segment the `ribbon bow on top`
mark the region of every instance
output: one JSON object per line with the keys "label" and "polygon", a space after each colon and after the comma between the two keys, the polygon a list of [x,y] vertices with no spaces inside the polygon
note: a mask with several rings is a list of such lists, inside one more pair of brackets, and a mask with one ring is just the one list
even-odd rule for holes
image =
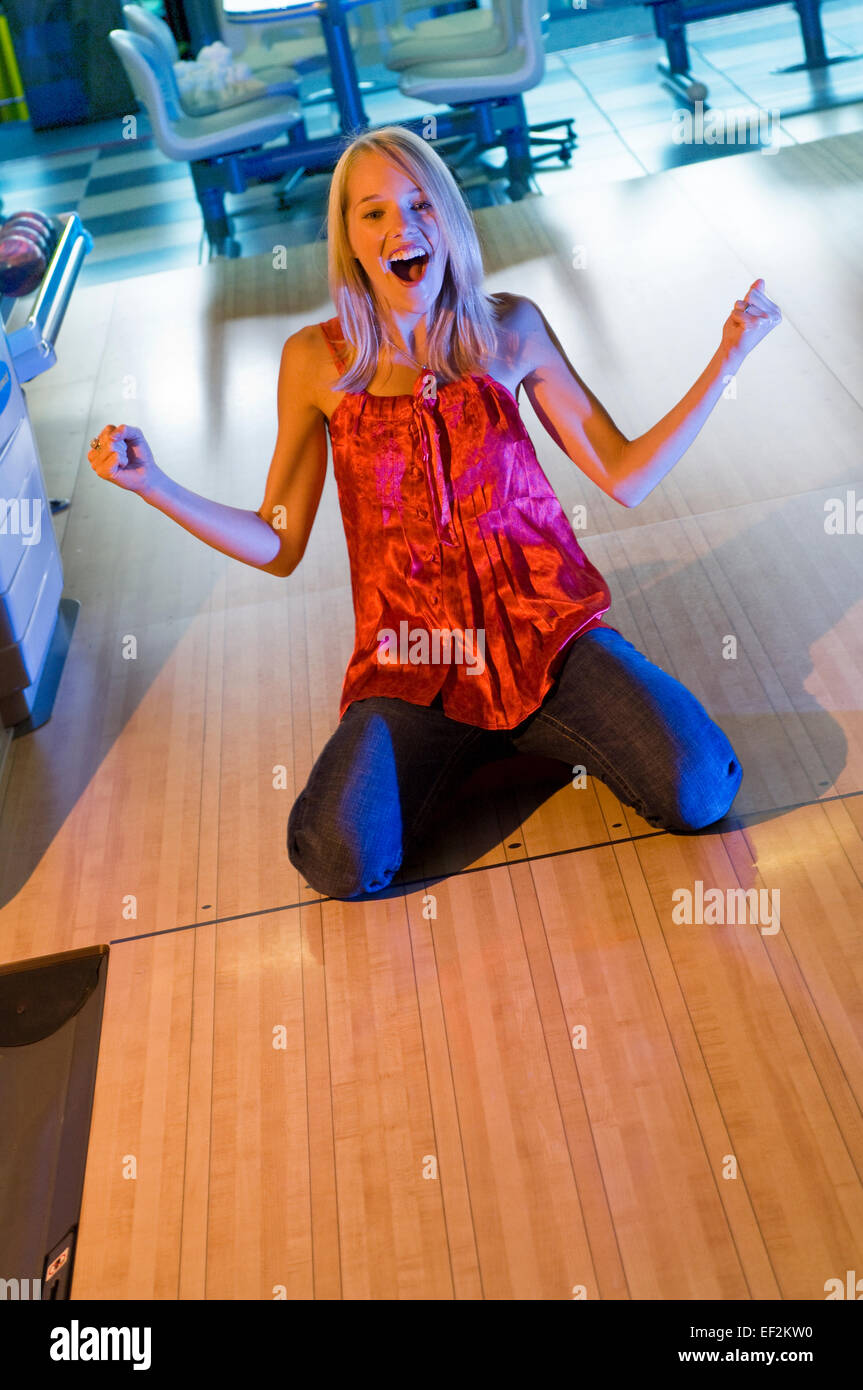
{"label": "ribbon bow on top", "polygon": [[426,370],[416,383],[413,394],[412,413],[419,440],[421,455],[425,468],[426,476],[432,481],[431,492],[438,532],[441,540],[447,544],[454,544],[450,529],[452,521],[452,497],[449,482],[445,473],[439,443],[439,438],[433,415],[437,402],[437,380],[432,370]]}

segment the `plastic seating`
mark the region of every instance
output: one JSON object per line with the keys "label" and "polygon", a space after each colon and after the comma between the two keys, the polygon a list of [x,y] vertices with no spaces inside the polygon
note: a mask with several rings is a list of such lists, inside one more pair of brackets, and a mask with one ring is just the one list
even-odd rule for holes
{"label": "plastic seating", "polygon": [[[126,26],[130,31],[151,39],[157,46],[170,66],[181,61],[175,37],[168,24],[141,6],[133,3],[123,4],[122,11]],[[256,69],[249,65],[254,76],[265,83],[267,87],[266,95],[297,94],[299,87],[299,74],[291,68],[280,68],[273,65]],[[246,61],[241,54],[235,54],[236,61]]]}
{"label": "plastic seating", "polygon": [[[424,62],[412,64],[400,74],[399,89],[405,96],[435,104],[462,105],[495,98],[518,96],[524,131],[524,147],[520,155],[510,148],[510,196],[517,198],[530,190],[527,181],[535,165],[556,157],[567,165],[577,142],[572,117],[528,125],[521,94],[541,83],[545,68],[545,54],[542,27],[546,15],[545,0],[502,0],[502,5],[509,9],[509,41],[506,50],[499,54],[472,51],[469,57],[431,56],[427,47]],[[456,161],[483,148],[481,137],[474,137]],[[559,137],[545,136],[542,132],[566,126],[566,134]],[[530,145],[543,145],[551,147],[537,155],[531,153]]]}
{"label": "plastic seating", "polygon": [[136,96],[147,111],[153,135],[162,153],[169,159],[188,162],[211,246],[235,255],[239,249],[232,241],[224,206],[223,191],[208,162],[238,151],[257,149],[299,124],[303,126],[300,104],[293,96],[268,96],[207,115],[195,116],[183,113],[171,61],[151,38],[126,30],[112,30],[108,37],[123,66]]}
{"label": "plastic seating", "polygon": [[413,66],[451,57],[462,58],[467,50],[473,56],[495,56],[506,51],[513,39],[513,16],[509,0],[492,0],[491,8],[465,11],[422,21],[412,28],[402,25],[389,25],[387,31],[393,43],[384,56],[385,65],[393,71],[400,71]]}

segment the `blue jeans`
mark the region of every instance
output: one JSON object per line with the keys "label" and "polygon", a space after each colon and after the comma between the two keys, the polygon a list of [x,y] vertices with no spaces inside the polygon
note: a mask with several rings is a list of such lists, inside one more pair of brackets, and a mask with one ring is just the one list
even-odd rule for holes
{"label": "blue jeans", "polygon": [[313,889],[328,896],[347,899],[385,888],[455,788],[479,763],[516,751],[557,759],[571,766],[581,765],[656,828],[695,832],[726,816],[740,785],[743,772],[727,737],[688,689],[648,660],[613,628],[594,628],[572,642],[554,684],[539,708],[512,731],[487,731],[446,717],[438,699],[432,706],[419,706],[391,697],[372,697],[352,703],[315,763],[306,786],[291,809],[287,832],[288,857]]}

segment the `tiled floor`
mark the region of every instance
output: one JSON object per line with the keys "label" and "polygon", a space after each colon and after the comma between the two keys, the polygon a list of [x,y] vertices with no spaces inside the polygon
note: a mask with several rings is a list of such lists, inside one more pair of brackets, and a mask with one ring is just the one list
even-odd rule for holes
{"label": "tiled floor", "polygon": [[[791,4],[693,24],[687,30],[692,74],[708,86],[714,143],[687,138],[682,99],[663,84],[656,64],[666,61],[665,45],[654,36],[648,10],[640,10],[645,32],[585,46],[557,48],[561,34],[571,34],[572,18],[549,28],[545,80],[525,97],[529,120],[540,123],[563,115],[574,118],[579,143],[568,169],[553,160],[542,165],[535,177],[535,192],[565,194],[595,183],[639,177],[678,165],[759,148],[757,119],[762,112],[762,140],[782,145],[863,128],[863,6],[853,0],[829,0],[821,7],[828,53],[861,55],[861,61],[837,64],[817,72],[779,72],[801,60],[803,52],[797,15]],[[201,263],[209,254],[188,167],[164,159],[141,116],[142,134],[133,144],[120,139],[120,120],[54,132],[39,132],[32,142],[39,154],[23,154],[20,127],[0,127],[3,207],[6,215],[27,206],[51,213],[76,209],[96,242],[79,276],[79,284],[91,284]],[[262,184],[226,199],[244,255],[260,254],[278,244],[300,244],[318,239],[324,232],[327,173],[305,179],[280,209],[276,184]],[[505,183],[495,175],[504,153],[494,150],[467,177],[469,198],[475,207],[506,199]],[[368,116],[374,126],[416,115],[423,109],[394,89],[365,97]],[[319,104],[306,109],[307,133],[316,136],[337,130],[334,108]],[[731,114],[750,116],[750,144],[721,123]],[[393,82],[385,67],[364,65],[360,56],[361,77]],[[304,81],[304,92],[321,88],[320,75]]]}

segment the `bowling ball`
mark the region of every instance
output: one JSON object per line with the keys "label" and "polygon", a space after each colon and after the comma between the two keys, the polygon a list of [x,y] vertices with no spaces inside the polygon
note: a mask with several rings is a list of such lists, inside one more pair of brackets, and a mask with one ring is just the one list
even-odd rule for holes
{"label": "bowling ball", "polygon": [[56,244],[56,237],[52,228],[39,216],[26,212],[13,215],[0,230],[2,234],[27,231],[46,253],[50,257]]}
{"label": "bowling ball", "polygon": [[13,230],[13,225],[19,229],[27,227],[35,234],[50,260],[65,226],[58,218],[51,217],[36,210],[24,209],[11,215],[0,229],[0,234]]}
{"label": "bowling ball", "polygon": [[47,231],[55,224],[56,219],[38,210],[25,208],[5,216],[3,220],[6,222],[11,221],[19,217],[33,218],[35,222],[41,223]]}
{"label": "bowling ball", "polygon": [[26,222],[15,219],[0,228],[0,237],[17,236],[25,239],[46,255],[46,261],[48,258],[47,244],[42,230],[38,231]]}
{"label": "bowling ball", "polygon": [[0,229],[0,236],[15,235],[25,237],[35,245],[46,257],[46,261],[50,262],[54,247],[51,241],[41,226],[34,226],[30,220],[26,218],[16,217]]}
{"label": "bowling ball", "polygon": [[40,284],[47,268],[47,258],[44,251],[26,234],[13,232],[5,236],[0,227],[0,293],[13,297],[21,297],[30,293]]}

